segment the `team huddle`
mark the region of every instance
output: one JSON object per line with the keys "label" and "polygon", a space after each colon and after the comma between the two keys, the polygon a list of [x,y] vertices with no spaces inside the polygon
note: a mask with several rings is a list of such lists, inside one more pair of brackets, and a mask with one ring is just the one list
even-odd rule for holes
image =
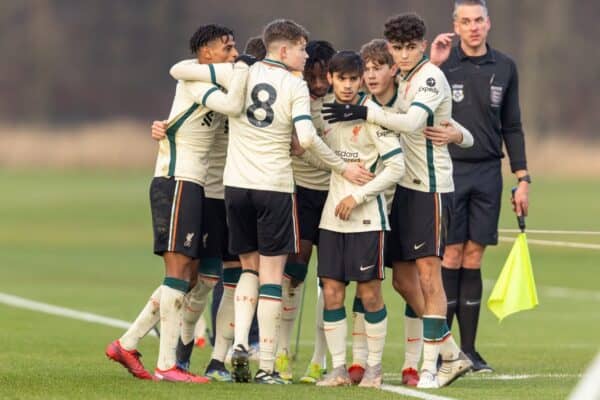
{"label": "team huddle", "polygon": [[[139,379],[200,383],[224,381],[291,384],[290,342],[314,245],[319,283],[313,356],[300,382],[329,386],[381,387],[388,316],[381,285],[387,268],[392,272],[393,288],[406,300],[403,384],[429,389],[448,385],[471,369],[472,362],[454,341],[446,320],[447,303],[441,272],[454,183],[448,143],[467,149],[474,144],[472,133],[452,118],[453,91],[443,72],[426,57],[425,22],[413,13],[394,16],[385,23],[383,37],[364,44],[359,51],[337,51],[326,40],[309,41],[307,30],[291,20],[278,19],[266,25],[261,38],[250,41],[243,55],[237,53],[233,31],[220,25],[202,25],[189,41],[196,58],[179,62],[170,69],[171,76],[178,81],[169,119],[153,123],[153,136],[159,143],[155,172],[150,189],[155,254],[164,257],[165,277],[126,334],[108,345],[106,355],[121,364]],[[220,279],[224,288],[215,323],[215,341],[210,362],[202,376],[189,372],[195,327],[207,303],[209,294]],[[140,340],[157,324],[161,325],[158,362],[153,375],[145,369],[136,350]],[[252,375],[250,369],[248,336],[255,313],[259,328],[259,369]],[[357,282],[350,324],[344,304],[348,282]],[[352,357],[349,363],[345,349],[351,329]],[[232,346],[231,366],[225,366],[226,354]]]}

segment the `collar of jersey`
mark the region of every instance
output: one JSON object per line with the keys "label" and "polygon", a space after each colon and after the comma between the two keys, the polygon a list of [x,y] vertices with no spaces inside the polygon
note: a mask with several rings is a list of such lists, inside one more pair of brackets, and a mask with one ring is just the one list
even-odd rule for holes
{"label": "collar of jersey", "polygon": [[424,55],[414,68],[410,70],[405,76],[399,75],[401,80],[406,81],[410,80],[416,73],[421,67],[429,61],[428,57]]}
{"label": "collar of jersey", "polygon": [[[395,102],[397,98],[398,92],[398,86],[396,83],[394,84],[395,88],[394,94],[393,97],[383,106],[388,107],[392,107]],[[373,94],[370,99],[376,104],[380,106],[382,106],[377,100],[375,96]]]}
{"label": "collar of jersey", "polygon": [[289,69],[286,65],[281,62],[274,60],[266,58],[262,60],[262,62],[270,66],[282,68],[286,70],[290,70]]}
{"label": "collar of jersey", "polygon": [[[358,100],[355,105],[364,105],[367,99],[367,97],[366,93],[362,92],[359,92],[358,95],[359,96]],[[343,103],[339,103],[335,98],[334,103],[337,104],[341,104]]]}

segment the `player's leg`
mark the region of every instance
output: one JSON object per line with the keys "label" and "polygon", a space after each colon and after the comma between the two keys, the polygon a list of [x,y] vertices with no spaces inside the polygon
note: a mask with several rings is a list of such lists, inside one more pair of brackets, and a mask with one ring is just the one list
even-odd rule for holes
{"label": "player's leg", "polygon": [[393,270],[393,287],[406,301],[404,317],[404,335],[405,357],[402,369],[402,383],[409,386],[416,386],[419,380],[418,367],[421,357],[423,345],[423,323],[422,316],[425,308],[423,294],[421,289],[417,265],[413,262],[395,262]]}
{"label": "player's leg", "polygon": [[248,354],[248,335],[257,304],[259,285],[258,273],[259,261],[257,233],[257,217],[256,210],[249,197],[250,190],[225,186],[225,203],[229,232],[229,241],[228,246],[230,254],[239,254],[242,270],[234,295],[234,350],[232,356],[232,378],[238,382],[249,382],[250,374]]}
{"label": "player's leg", "polygon": [[318,254],[318,274],[323,286],[324,307],[323,316],[324,331],[328,348],[331,355],[332,369],[316,385],[321,386],[339,386],[350,385],[351,381],[346,368],[346,353],[347,321],[344,303],[346,282],[344,260],[345,243],[343,234],[326,230],[320,230]]}
{"label": "player's leg", "polygon": [[256,190],[251,192],[252,200],[257,210],[257,226],[258,248],[260,255],[260,284],[257,314],[259,328],[260,350],[259,369],[255,377],[255,383],[272,383],[281,384],[289,382],[282,379],[274,371],[275,352],[279,338],[279,327],[281,322],[282,304],[281,299],[283,273],[288,254],[299,252],[300,243],[297,207],[295,194],[289,193]]}
{"label": "player's leg", "polygon": [[464,248],[463,261],[463,267],[461,271],[459,302],[460,311],[459,316],[459,322],[461,333],[461,346],[474,363],[474,371],[481,372],[492,372],[493,370],[476,350],[475,344],[479,318],[482,290],[481,265],[486,245],[496,245],[498,241],[497,229],[501,205],[502,187],[502,178],[500,160],[495,161],[478,164],[476,171],[472,171],[474,186],[469,205],[469,213],[468,240]]}
{"label": "player's leg", "polygon": [[358,384],[362,380],[366,366],[367,366],[368,351],[367,336],[365,328],[365,310],[357,287],[353,303],[352,314],[353,312],[352,339],[352,363],[349,368],[348,371],[353,384]]}

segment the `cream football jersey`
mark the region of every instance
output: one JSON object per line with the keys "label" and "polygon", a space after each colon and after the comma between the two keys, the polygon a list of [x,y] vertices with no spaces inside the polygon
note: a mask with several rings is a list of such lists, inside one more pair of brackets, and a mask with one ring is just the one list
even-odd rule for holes
{"label": "cream football jersey", "polygon": [[[320,222],[320,228],[337,232],[360,232],[389,230],[384,191],[398,183],[404,171],[404,165],[402,152],[398,139],[392,135],[382,135],[382,128],[366,121],[357,120],[332,124],[324,123],[326,141],[335,153],[347,162],[358,162],[363,163],[365,167],[376,174],[375,178],[365,185],[361,186],[349,182],[336,172],[331,173],[329,191]],[[358,204],[352,211],[349,218],[346,222],[335,216],[335,208],[347,195],[352,195]],[[378,107],[362,94],[358,104]]]}
{"label": "cream football jersey", "polygon": [[427,192],[452,192],[454,188],[452,176],[452,162],[446,145],[436,146],[424,136],[423,132],[426,126],[434,126],[443,121],[450,121],[452,110],[452,97],[449,85],[442,71],[424,57],[414,69],[404,76],[399,75],[397,79],[398,89],[398,94],[392,107],[393,111],[384,111],[380,109],[369,109],[368,120],[381,125],[391,130],[401,133],[401,142],[405,157],[406,165],[406,171],[400,182],[401,186],[415,190]]}

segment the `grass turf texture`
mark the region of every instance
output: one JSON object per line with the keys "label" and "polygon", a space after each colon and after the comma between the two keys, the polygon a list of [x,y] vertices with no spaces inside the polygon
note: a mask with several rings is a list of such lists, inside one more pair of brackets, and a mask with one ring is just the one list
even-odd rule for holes
{"label": "grass turf texture", "polygon": [[[132,172],[2,171],[0,175],[3,195],[0,199],[0,291],[38,301],[132,321],[163,276],[162,261],[151,254],[151,230],[148,197],[149,175]],[[566,397],[598,350],[597,332],[600,328],[598,250],[582,250],[529,245],[541,304],[536,310],[515,314],[499,325],[487,308],[483,308],[478,338],[479,350],[496,370],[496,374],[481,376],[471,375],[433,394],[463,399],[515,399],[530,398],[561,399]],[[215,384],[201,386],[146,382],[133,379],[121,366],[106,359],[103,353],[105,345],[122,334],[120,329],[0,305],[0,398],[173,398],[186,397],[263,399],[279,397],[333,399],[345,396],[355,399],[382,399],[403,398],[397,394],[354,388],[326,389],[297,385],[279,387],[252,385]],[[530,228],[600,230],[599,182],[587,181],[574,182],[537,179],[532,188]],[[400,384],[399,373],[403,359],[402,338],[403,301],[393,291],[390,280],[385,280],[385,295],[390,321],[384,363],[387,384]],[[295,377],[301,376],[312,353],[315,287],[314,282],[315,269],[311,268],[308,278],[299,358],[294,367]],[[487,250],[483,272],[486,281],[485,300],[510,249],[509,242]],[[153,370],[157,355],[157,340],[149,336],[139,346],[147,369]],[[529,238],[600,243],[600,237],[528,234]],[[516,228],[514,216],[508,207],[508,186],[505,192],[500,227]],[[192,371],[203,371],[211,351],[206,349],[193,353]],[[564,297],[552,287],[576,289],[577,296]],[[524,379],[499,380],[503,374],[537,376]]]}

